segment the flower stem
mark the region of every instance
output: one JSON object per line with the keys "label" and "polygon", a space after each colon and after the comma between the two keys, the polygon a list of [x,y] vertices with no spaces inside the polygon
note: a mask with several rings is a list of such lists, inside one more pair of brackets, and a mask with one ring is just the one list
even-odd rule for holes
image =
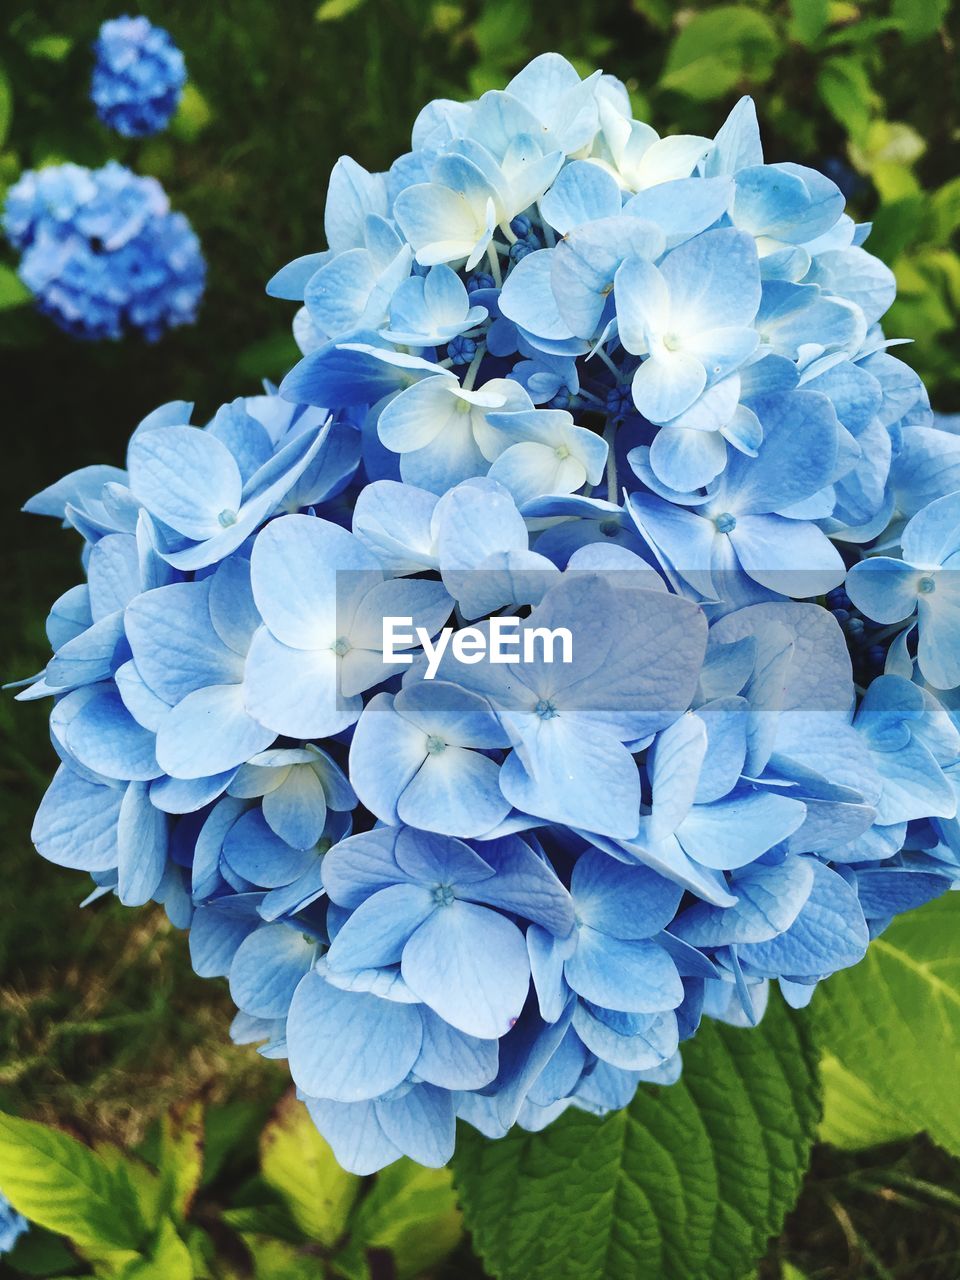
{"label": "flower stem", "polygon": [[480,343],[463,379],[462,388],[468,391],[473,389],[479,369],[481,363],[486,353],[486,343]]}
{"label": "flower stem", "polygon": [[488,248],[487,253],[488,262],[497,288],[502,287],[502,277],[500,265],[499,256],[495,248],[492,243]]}
{"label": "flower stem", "polygon": [[619,421],[618,417],[612,417],[609,421],[602,436],[608,446],[608,452],[606,466],[607,500],[612,503],[618,504],[618,480],[615,453],[615,440]]}

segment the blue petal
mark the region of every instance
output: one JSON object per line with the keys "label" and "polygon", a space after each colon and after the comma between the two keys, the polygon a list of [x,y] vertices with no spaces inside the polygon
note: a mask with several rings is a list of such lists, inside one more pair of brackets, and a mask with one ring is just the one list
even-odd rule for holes
{"label": "blue petal", "polygon": [[866,868],[858,870],[856,874],[857,891],[861,907],[868,919],[884,919],[921,905],[941,895],[951,886],[951,880],[945,876],[905,868],[892,867],[888,868]]}
{"label": "blue petal", "polygon": [[396,862],[405,876],[429,885],[446,884],[461,887],[488,880],[494,875],[493,868],[462,841],[404,827],[397,836],[395,848]]}
{"label": "blue petal", "polygon": [[426,734],[394,711],[394,695],[383,693],[375,696],[364,710],[356,727],[350,749],[350,773],[352,782],[362,803],[384,822],[398,823],[397,803],[408,784],[426,759]]}
{"label": "blue petal", "polygon": [[150,513],[181,534],[194,540],[203,540],[223,531],[227,519],[234,521],[241,503],[242,481],[236,462],[224,444],[211,434],[192,427],[171,426],[138,434],[131,442],[128,460],[131,488]]}
{"label": "blue petal", "polygon": [[391,480],[380,480],[366,486],[357,497],[353,512],[353,532],[363,545],[374,554],[387,572],[395,574],[406,574],[436,567],[431,530],[431,518],[438,502],[436,494]]}
{"label": "blue petal", "polygon": [[756,246],[753,236],[730,228],[709,231],[681,245],[666,256],[660,269],[670,292],[672,318],[681,332],[696,332],[723,326],[750,325],[755,317],[760,303],[761,289]]}
{"label": "blue petal", "polygon": [[672,1012],[650,1015],[619,1013],[593,1009],[579,1002],[573,1016],[573,1027],[587,1048],[605,1062],[627,1070],[647,1070],[657,1067],[676,1052],[679,1040],[676,1016]]}
{"label": "blue petal", "polygon": [[659,183],[632,196],[624,207],[624,212],[657,224],[666,234],[668,248],[673,248],[678,244],[697,235],[718,221],[726,212],[733,197],[734,185],[727,176],[708,178],[685,178]]}
{"label": "blue petal", "polygon": [[144,592],[128,606],[125,615],[125,627],[138,672],[151,690],[172,705],[193,691],[210,685],[229,683],[241,678],[243,667],[238,655],[224,644],[212,626],[208,603],[210,583],[206,581],[177,583]]}
{"label": "blue petal", "polygon": [[318,857],[316,851],[294,849],[273,832],[267,825],[261,810],[253,809],[244,814],[228,829],[223,842],[223,854],[232,869],[245,880],[265,888],[273,888],[291,883],[306,871]]}
{"label": "blue petal", "polygon": [[168,842],[167,816],[151,805],[146,784],[133,782],[127,788],[119,811],[117,831],[118,863],[118,895],[124,906],[140,906],[151,900],[158,890],[166,865]]}
{"label": "blue petal", "polygon": [[285,924],[268,924],[260,927],[241,942],[232,961],[229,974],[231,996],[238,1007],[251,1016],[268,1019],[279,1019],[285,1017],[298,984],[311,967],[317,947],[296,929]]}
{"label": "blue petal", "polygon": [[704,162],[704,172],[708,177],[717,174],[732,174],[745,167],[762,164],[763,156],[755,105],[752,98],[745,96],[739,99],[714,139],[714,146]]}
{"label": "blue petal", "polygon": [[735,794],[707,805],[696,805],[678,829],[678,837],[686,853],[705,866],[721,870],[735,869],[751,862],[795,831],[805,819],[805,809],[802,802],[771,792],[756,791]]}
{"label": "blue petal", "polygon": [[78,775],[66,765],[60,765],[41,802],[34,820],[31,837],[39,852],[49,861],[61,866],[95,872],[111,870],[118,864],[117,824],[125,789],[98,785]]}
{"label": "blue petal", "polygon": [[814,865],[814,884],[806,904],[789,930],[769,941],[744,945],[738,949],[740,957],[755,974],[792,978],[820,977],[857,963],[865,953],[868,942],[868,931],[856,893],[841,876],[817,861]]}
{"label": "blue petal", "polygon": [[320,840],[326,820],[327,806],[325,790],[315,770],[308,764],[292,766],[280,786],[265,795],[262,802],[263,816],[269,827],[288,844],[297,849],[312,849]]}
{"label": "blue petal", "polygon": [[117,690],[105,684],[72,692],[59,702],[51,715],[51,727],[58,735],[67,751],[82,765],[96,773],[110,778],[144,781],[157,777],[164,771],[157,761],[154,749],[155,736],[135,721],[124,705]]}
{"label": "blue petal", "polygon": [[228,975],[235,954],[240,944],[257,926],[258,922],[256,918],[225,910],[215,904],[199,906],[195,912],[189,934],[189,944],[191,960],[195,972],[202,977],[223,977]]}
{"label": "blue petal", "polygon": [[516,836],[505,836],[498,839],[485,841],[482,846],[484,861],[494,868],[495,875],[471,886],[460,888],[460,894],[465,898],[497,907],[530,921],[561,937],[568,935],[574,924],[573,902],[549,862],[536,854],[524,840]]}
{"label": "blue petal", "polygon": [[329,643],[335,638],[336,586],[338,571],[355,573],[358,578],[365,570],[371,574],[371,584],[381,577],[379,562],[349,532],[326,520],[302,515],[289,515],[273,522],[258,537],[252,554],[251,569],[253,593],[260,613],[274,637],[286,645],[307,650]]}
{"label": "blue petal", "polygon": [[421,1016],[415,1005],[397,1003],[360,992],[344,992],[330,985],[317,972],[310,972],[301,981],[293,997],[287,1021],[287,1041],[291,1074],[298,1087],[310,1097],[325,1097],[338,1102],[357,1102],[378,1097],[403,1081],[418,1057],[422,1040]]}
{"label": "blue petal", "polygon": [[574,161],[562,169],[549,191],[545,194],[540,203],[542,215],[561,236],[576,227],[599,218],[612,217],[620,213],[622,202],[619,186],[615,178],[597,165],[581,161]]}
{"label": "blue petal", "polygon": [[814,879],[813,860],[791,856],[778,865],[747,867],[732,878],[730,886],[739,899],[735,907],[720,909],[707,903],[697,903],[681,914],[670,930],[680,938],[697,947],[714,947],[744,943],[766,942],[784,932],[792,925],[810,894]]}
{"label": "blue petal", "polygon": [[627,866],[597,849],[587,849],[576,862],[571,881],[571,889],[578,919],[598,932],[623,940],[639,940],[653,937],[673,919],[683,893],[682,888],[647,868]]}
{"label": "blue petal", "polygon": [[437,907],[432,891],[419,884],[395,884],[379,890],[357,907],[339,930],[327,954],[327,962],[332,973],[369,968],[379,968],[399,963],[406,943],[412,934]]}
{"label": "blue petal", "polygon": [[567,982],[582,997],[604,1008],[631,1013],[656,1013],[676,1008],[683,1000],[683,987],[675,966],[667,951],[656,942],[647,940],[629,941],[610,936],[586,925],[581,925],[575,954],[565,962],[564,971]]}
{"label": "blue petal", "polygon": [[269,296],[293,301],[302,301],[305,287],[310,278],[328,258],[328,252],[315,252],[298,257],[281,268],[271,277],[266,286],[266,291]]}
{"label": "blue petal", "polygon": [[407,784],[397,802],[397,815],[402,822],[429,830],[462,837],[481,836],[497,827],[512,807],[499,788],[500,766],[482,753],[449,744],[437,752],[427,754],[415,776]]}
{"label": "blue petal", "polygon": [[345,908],[356,908],[370,895],[380,889],[410,878],[400,868],[393,854],[399,832],[395,827],[379,829],[349,837],[330,849],[323,859],[322,865],[324,886],[332,901]]}
{"label": "blue petal", "polygon": [[454,1029],[431,1010],[424,1008],[421,1012],[423,1023],[423,1038],[420,1053],[413,1069],[415,1075],[430,1084],[451,1090],[478,1090],[495,1079],[498,1069],[498,1041],[491,1039],[481,1039],[466,1035]]}
{"label": "blue petal", "polygon": [[519,1016],[529,990],[529,963],[523,935],[515,925],[494,912],[465,902],[455,902],[434,912],[405,945],[401,966],[403,978],[414,993],[456,1029],[481,1038],[498,1038],[508,1032]]}
{"label": "blue petal", "polygon": [[189,694],[173,709],[161,726],[156,738],[157,759],[162,769],[173,776],[189,779],[209,776],[231,770],[271,744],[275,736],[274,730],[261,726],[243,708],[243,686],[232,684],[209,686]]}
{"label": "blue petal", "polygon": [[309,1113],[317,1128],[330,1145],[339,1164],[347,1172],[362,1176],[372,1174],[399,1159],[403,1153],[386,1137],[377,1115],[376,1104],[372,1101],[345,1103],[309,1098],[306,1101]]}
{"label": "blue petal", "polygon": [[455,1122],[454,1099],[449,1091],[426,1084],[413,1086],[400,1094],[378,1100],[375,1104],[377,1116],[384,1133],[406,1156],[427,1167],[438,1168],[446,1164],[453,1155],[455,1140]]}
{"label": "blue petal", "polygon": [[537,737],[525,743],[523,760],[517,751],[508,756],[501,770],[500,784],[506,798],[519,810],[559,822],[614,836],[629,837],[636,833],[640,802],[640,781],[636,765],[629,751],[613,736],[577,720],[557,716],[546,722]]}
{"label": "blue petal", "polygon": [[648,758],[652,811],[649,826],[650,839],[658,840],[674,832],[688,815],[694,802],[699,782],[700,770],[707,751],[708,738],[706,725],[702,717],[686,714],[658,735]]}
{"label": "blue petal", "polygon": [[638,262],[652,260],[662,253],[665,242],[663,232],[653,223],[633,216],[618,216],[593,222],[570,232],[558,245],[551,262],[551,285],[561,316],[572,332],[582,339],[592,339],[598,327],[619,267],[627,259]]}

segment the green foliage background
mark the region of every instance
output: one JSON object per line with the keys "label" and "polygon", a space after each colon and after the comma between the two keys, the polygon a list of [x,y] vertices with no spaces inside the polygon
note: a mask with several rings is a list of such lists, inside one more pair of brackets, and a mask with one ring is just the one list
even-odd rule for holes
{"label": "green foliage background", "polygon": [[[2,676],[12,679],[33,673],[47,658],[42,623],[50,601],[77,578],[77,545],[46,522],[16,514],[25,497],[68,470],[92,461],[119,462],[128,433],[143,414],[166,399],[196,399],[201,421],[221,403],[284,371],[294,357],[287,305],[266,299],[262,284],[283,261],[321,246],[326,175],[342,151],[377,169],[405,149],[415,112],[432,96],[472,96],[502,83],[532,55],[557,48],[584,70],[600,65],[627,81],[637,113],[661,130],[712,134],[741,92],[756,96],[768,159],[843,167],[854,214],[875,224],[869,247],[895,267],[901,292],[886,329],[917,340],[899,352],[922,372],[938,409],[960,410],[956,372],[960,274],[960,100],[956,52],[960,15],[946,0],[757,0],[740,4],[659,0],[324,0],[223,0],[215,5],[177,0],[132,6],[168,28],[185,52],[192,83],[170,132],[135,144],[100,128],[86,96],[98,23],[126,8],[116,0],[48,0],[30,6],[9,0],[0,8],[0,187],[22,169],[65,159],[97,165],[112,155],[159,179],[196,226],[210,265],[209,285],[199,324],[150,347],[135,341],[89,346],[68,341],[33,313],[0,248],[0,370],[4,395],[4,463],[0,476],[0,579],[4,586]],[[225,1042],[231,1006],[222,988],[192,976],[184,943],[154,910],[124,911],[109,900],[79,914],[86,878],[42,864],[29,845],[30,819],[54,764],[41,705],[15,705],[0,701],[4,910],[0,911],[0,1109],[68,1125],[88,1138],[135,1146],[174,1099],[202,1094],[215,1108],[234,1098],[256,1099],[258,1123],[284,1085],[281,1070]],[[960,1271],[960,1171],[925,1138],[843,1153],[924,1129],[948,1149],[958,1149],[957,1103],[914,1098],[904,1086],[938,1043],[938,1068],[957,1075],[957,969],[933,982],[880,948],[858,973],[840,976],[819,998],[815,1014],[831,1043],[824,1065],[829,1146],[817,1148],[800,1207],[769,1254],[763,1274],[832,1278],[917,1276],[922,1280],[955,1280]],[[893,1018],[909,1019],[917,997],[901,984],[916,980],[939,993],[936,1016],[899,1034],[896,1020],[870,1052],[889,1066],[874,1078],[862,1068],[878,1018],[864,1002],[873,990],[889,990]],[[464,1246],[450,1274],[483,1274]],[[238,1167],[249,1172],[257,1157],[252,1135]],[[947,940],[955,915],[922,937]],[[762,1229],[779,1230],[780,1210]]]}

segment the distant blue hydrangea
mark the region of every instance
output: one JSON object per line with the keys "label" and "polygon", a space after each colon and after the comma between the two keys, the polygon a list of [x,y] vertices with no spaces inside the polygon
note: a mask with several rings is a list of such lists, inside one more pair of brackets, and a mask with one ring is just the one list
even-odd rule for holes
{"label": "distant blue hydrangea", "polygon": [[20,255],[19,277],[35,293],[39,308],[72,336],[85,339],[117,339],[133,331],[154,342],[168,329],[193,322],[204,288],[206,267],[198,240],[184,214],[171,212],[166,194],[156,179],[138,176],[113,160],[97,171],[70,164],[26,172],[8,192],[2,218],[3,231]]}
{"label": "distant blue hydrangea", "polygon": [[[379,175],[344,157],[332,171],[325,215],[327,248],[283,267],[268,289],[301,304],[293,328],[304,355],[276,391],[227,403],[201,427],[179,401],[157,408],[133,432],[124,468],[89,466],[54,484],[26,504],[82,534],[86,580],[56,600],[46,625],[54,654],[19,697],[52,697],[51,736],[62,763],[38,811],[32,838],[49,862],[84,871],[128,906],[156,900],[189,935],[196,972],[226,978],[238,1009],[232,1036],[284,1059],[313,1119],[346,1168],[365,1175],[404,1155],[434,1167],[450,1160],[458,1117],[495,1139],[516,1125],[539,1130],[570,1105],[599,1115],[627,1104],[641,1080],[672,1084],[703,1016],[755,1025],[774,985],[799,1008],[834,971],[856,964],[892,918],[960,883],[960,632],[952,573],[960,562],[960,435],[953,420],[934,419],[918,376],[893,356],[878,324],[895,290],[829,178],[797,164],[764,164],[753,103],[742,99],[715,137],[662,137],[632,116],[623,85],[546,54],[478,103],[432,102],[415,122],[412,150]],[[61,182],[55,200],[74,219],[75,189]],[[505,633],[523,661],[494,660]]]}
{"label": "distant blue hydrangea", "polygon": [[165,29],[153,26],[144,15],[119,17],[102,23],[94,48],[96,58],[91,87],[91,95],[100,121],[124,137],[143,137],[163,130],[176,110],[187,77],[184,57]]}
{"label": "distant blue hydrangea", "polygon": [[29,1225],[26,1219],[16,1212],[0,1191],[0,1255],[11,1252],[20,1237],[29,1230]]}

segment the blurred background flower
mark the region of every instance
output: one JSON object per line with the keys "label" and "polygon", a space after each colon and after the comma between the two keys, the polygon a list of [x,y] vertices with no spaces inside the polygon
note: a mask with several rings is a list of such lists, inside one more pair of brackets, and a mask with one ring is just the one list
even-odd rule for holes
{"label": "blurred background flower", "polygon": [[124,16],[102,23],[95,47],[96,62],[91,85],[91,95],[101,122],[125,137],[143,137],[163,130],[176,110],[186,79],[185,59],[166,30],[152,25],[145,16]]}
{"label": "blurred background flower", "polygon": [[18,276],[37,298],[39,309],[71,336],[88,339],[119,339],[125,332],[136,332],[153,342],[167,329],[193,322],[203,290],[206,268],[197,238],[184,215],[171,212],[166,195],[156,178],[141,178],[113,160],[94,171],[70,163],[26,172],[8,192],[2,224],[11,245],[21,253]]}

